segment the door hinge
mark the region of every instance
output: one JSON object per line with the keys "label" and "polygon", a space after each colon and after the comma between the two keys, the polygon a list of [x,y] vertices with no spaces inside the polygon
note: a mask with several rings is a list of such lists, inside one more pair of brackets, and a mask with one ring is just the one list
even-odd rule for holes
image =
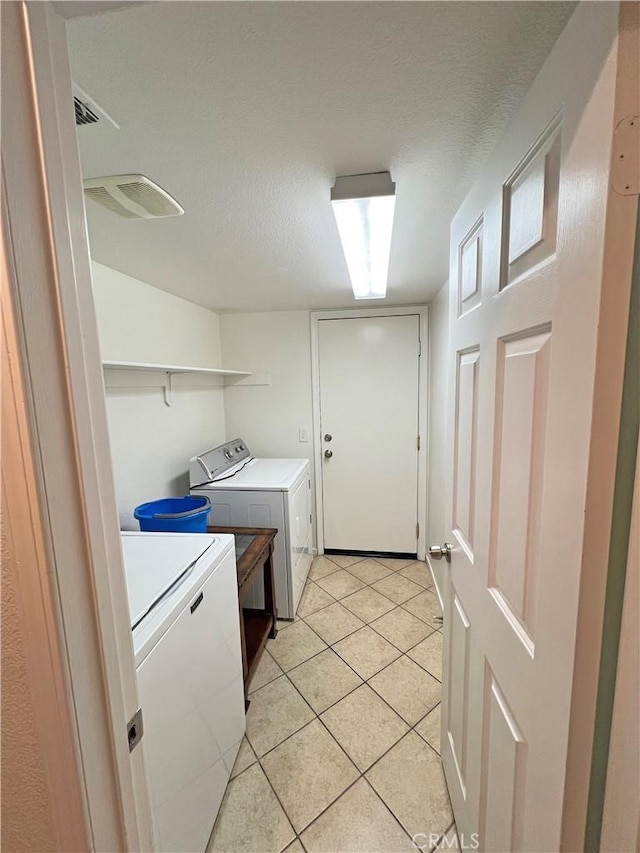
{"label": "door hinge", "polygon": [[420,451],[421,447],[421,438],[419,434],[417,437],[417,450]]}
{"label": "door hinge", "polygon": [[141,740],[143,736],[143,719],[142,710],[140,707],[131,719],[127,725],[127,733],[129,748],[129,752],[131,753]]}
{"label": "door hinge", "polygon": [[420,538],[419,537],[420,527],[419,523],[416,523],[416,539]]}
{"label": "door hinge", "polygon": [[418,341],[418,357],[421,357],[422,353],[422,343],[420,339]]}
{"label": "door hinge", "polygon": [[314,523],[313,522],[312,516],[310,513],[310,524]]}
{"label": "door hinge", "polygon": [[633,116],[627,116],[619,122],[614,132],[611,174],[612,185],[615,192],[624,195],[640,195],[640,115]]}

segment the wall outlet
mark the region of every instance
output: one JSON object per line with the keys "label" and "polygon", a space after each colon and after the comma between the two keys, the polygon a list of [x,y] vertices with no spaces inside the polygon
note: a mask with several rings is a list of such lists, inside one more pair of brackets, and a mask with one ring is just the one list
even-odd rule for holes
{"label": "wall outlet", "polygon": [[309,441],[309,433],[308,429],[299,428],[299,443],[308,443]]}

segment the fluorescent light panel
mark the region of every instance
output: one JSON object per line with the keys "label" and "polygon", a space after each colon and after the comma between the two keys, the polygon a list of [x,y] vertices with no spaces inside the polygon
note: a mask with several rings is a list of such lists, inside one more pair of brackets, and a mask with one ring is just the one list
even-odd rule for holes
{"label": "fluorescent light panel", "polygon": [[351,281],[351,285],[356,299],[377,299],[386,297],[389,262],[395,205],[395,186],[388,172],[338,177],[331,193],[331,200]]}

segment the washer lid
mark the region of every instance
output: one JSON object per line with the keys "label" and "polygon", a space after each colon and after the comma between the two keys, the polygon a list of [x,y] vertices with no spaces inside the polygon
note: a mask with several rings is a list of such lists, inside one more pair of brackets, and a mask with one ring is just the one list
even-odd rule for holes
{"label": "washer lid", "polygon": [[310,464],[308,459],[283,458],[285,459],[255,458],[250,461],[239,466],[235,471],[230,471],[202,486],[202,490],[217,489],[232,489],[256,491],[287,491],[292,488]]}
{"label": "washer lid", "polygon": [[132,532],[122,532],[121,537],[130,614],[131,627],[135,626],[144,616],[151,605],[164,595],[181,575],[202,556],[202,554],[216,542],[216,537],[204,534],[187,534]]}

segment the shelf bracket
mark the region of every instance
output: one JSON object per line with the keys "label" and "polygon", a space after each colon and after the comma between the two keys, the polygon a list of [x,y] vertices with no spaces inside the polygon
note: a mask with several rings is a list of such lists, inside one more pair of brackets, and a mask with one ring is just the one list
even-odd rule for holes
{"label": "shelf bracket", "polygon": [[172,373],[168,371],[165,374],[165,384],[163,389],[164,397],[164,402],[166,406],[171,407],[173,402]]}

